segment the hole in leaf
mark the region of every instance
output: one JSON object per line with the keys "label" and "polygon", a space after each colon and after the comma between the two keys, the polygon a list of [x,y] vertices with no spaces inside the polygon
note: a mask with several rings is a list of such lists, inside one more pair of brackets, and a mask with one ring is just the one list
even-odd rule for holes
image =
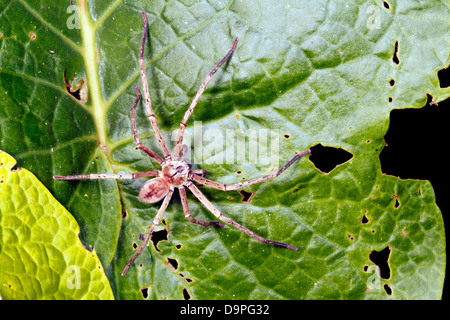
{"label": "hole in leaf", "polygon": [[384,289],[389,296],[392,294],[392,290],[388,284],[384,284]]}
{"label": "hole in leaf", "polygon": [[395,201],[394,206],[396,210],[400,205],[400,203],[397,196],[394,194],[393,197]]}
{"label": "hole in leaf", "polygon": [[384,1],[383,2],[384,7],[388,10],[390,10],[390,6],[388,2]]}
{"label": "hole in leaf", "polygon": [[149,288],[145,287],[141,289],[141,293],[144,299],[147,299],[148,297],[148,289]]}
{"label": "hole in leaf", "polygon": [[181,273],[179,273],[179,276],[183,278],[186,282],[191,283],[193,280],[189,278],[187,278]]}
{"label": "hole in leaf", "polygon": [[183,296],[185,300],[190,300],[191,297],[190,296],[186,288],[183,288]]}
{"label": "hole in leaf", "polygon": [[379,267],[380,275],[381,279],[389,279],[390,277],[390,268],[388,262],[389,257],[391,252],[390,246],[386,246],[384,249],[379,252],[373,249],[369,255],[369,259],[375,264]]}
{"label": "hole in leaf", "polygon": [[390,86],[394,86],[395,84],[395,80],[393,79],[392,78],[389,82]]}
{"label": "hole in leaf", "polygon": [[440,88],[446,88],[450,86],[450,65],[448,68],[442,69],[438,71],[438,77],[440,85]]}
{"label": "hole in leaf", "polygon": [[285,134],[283,135],[284,139],[288,140],[289,138],[290,140],[290,135],[289,134]]}
{"label": "hole in leaf", "polygon": [[362,225],[363,224],[367,224],[369,221],[366,216],[366,212],[365,212],[361,220]]}
{"label": "hole in leaf", "polygon": [[123,207],[122,212],[122,218],[125,219],[127,218],[127,213],[125,209]]}
{"label": "hole in leaf", "polygon": [[137,250],[138,246],[134,241],[132,245],[135,250],[136,248]]}
{"label": "hole in leaf", "polygon": [[[431,104],[433,98],[429,95],[427,103],[421,108],[397,109],[391,111],[389,127],[384,138],[387,145],[380,153],[381,170],[384,174],[394,176],[403,179],[412,179],[429,180],[433,186],[436,197],[436,203],[444,212],[448,212],[450,208],[447,201],[448,195],[447,189],[448,182],[444,173],[448,167],[448,157],[444,156],[445,137],[448,137],[448,119],[450,119],[450,99],[439,102],[438,106],[435,103]],[[421,189],[423,194],[425,189]]]}
{"label": "hole in leaf", "polygon": [[162,252],[157,248],[158,243],[161,241],[167,241],[168,239],[167,237],[168,233],[167,229],[161,229],[163,230],[155,231],[153,232],[152,237],[151,239],[155,248],[158,252]]}
{"label": "hole in leaf", "polygon": [[176,245],[176,249],[179,249],[177,250],[181,249],[182,245],[181,247],[181,244],[178,244]]}
{"label": "hole in leaf", "polygon": [[177,260],[172,258],[168,258],[168,264],[170,269],[177,270],[178,268],[178,264]]}
{"label": "hole in leaf", "polygon": [[246,204],[248,204],[251,200],[253,197],[255,193],[254,192],[252,193],[248,192],[244,190],[240,190],[242,191],[239,191],[242,196],[242,202]]}
{"label": "hole in leaf", "polygon": [[66,89],[67,92],[74,98],[79,101],[83,103],[86,103],[88,99],[87,89],[87,85],[84,78],[82,78],[80,82],[75,82],[74,85],[67,81],[66,74],[66,70],[64,70],[63,73],[63,77]]}
{"label": "hole in leaf", "polygon": [[368,267],[370,266],[366,265],[365,265],[363,269],[365,273],[366,272],[368,271]]}
{"label": "hole in leaf", "polygon": [[241,170],[237,170],[236,172],[237,174],[241,174],[243,172]]}
{"label": "hole in leaf", "polygon": [[392,103],[393,99],[392,97],[388,97],[388,102],[391,103]]}
{"label": "hole in leaf", "polygon": [[341,148],[330,147],[326,147],[321,144],[311,147],[311,153],[310,160],[314,163],[315,167],[324,173],[328,173],[332,171],[335,167],[344,163],[351,159],[353,155],[347,151]]}
{"label": "hole in leaf", "polygon": [[393,57],[392,59],[394,63],[398,65],[399,64],[398,51],[399,46],[398,39],[395,43]]}

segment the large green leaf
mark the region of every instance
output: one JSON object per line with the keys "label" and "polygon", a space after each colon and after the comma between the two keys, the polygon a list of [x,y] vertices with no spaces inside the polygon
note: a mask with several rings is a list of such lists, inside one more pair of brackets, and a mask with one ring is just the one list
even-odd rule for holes
{"label": "large green leaf", "polygon": [[22,169],[12,170],[16,162],[14,158],[0,150],[0,297],[7,299],[113,299],[110,285],[99,260],[95,252],[90,252],[84,248],[78,237],[80,229],[75,220],[70,214],[28,170]]}
{"label": "large green leaf", "polygon": [[[441,213],[436,205],[432,187],[428,181],[404,180],[381,174],[379,159],[391,109],[424,106],[427,92],[437,103],[449,96],[450,89],[440,89],[436,71],[449,64],[449,3],[431,0],[423,4],[407,1],[140,1],[80,1],[69,7],[67,2],[13,1],[0,0],[0,59],[0,147],[18,159],[19,165],[32,171],[74,215],[81,227],[81,239],[87,248],[94,247],[107,271],[116,298],[192,299],[396,299],[437,298],[441,297],[445,266],[445,236]],[[119,275],[159,207],[140,204],[136,198],[143,181],[84,181],[79,183],[52,180],[53,175],[100,172],[133,172],[158,169],[157,165],[134,148],[129,112],[135,97],[134,85],[140,86],[138,60],[143,24],[140,10],[146,10],[150,26],[145,56],[152,103],[165,139],[173,147],[173,133],[206,74],[229,49],[235,37],[240,39],[231,60],[215,75],[188,124],[193,166],[208,170],[207,178],[229,184],[267,174],[283,165],[296,153],[318,144],[342,148],[351,153],[353,158],[325,175],[308,159],[302,159],[277,179],[245,189],[255,193],[248,203],[238,191],[226,193],[205,188],[201,190],[224,214],[265,237],[300,247],[298,253],[262,245],[231,227],[219,230],[191,224],[185,220],[178,196],[173,199],[159,228],[167,231],[167,239],[146,250],[124,278]],[[250,161],[255,154],[246,148],[246,162],[226,161],[226,154],[236,154],[236,144],[225,143],[225,132],[250,131],[256,131],[258,151],[267,148],[274,162]],[[141,139],[153,151],[160,152],[142,105],[138,105],[137,124]],[[389,248],[389,276],[381,278],[369,254]],[[190,195],[189,204],[194,218],[213,221],[214,217]],[[87,89],[87,102],[67,94],[64,74],[73,91]],[[263,138],[268,131],[277,137],[265,142]]]}

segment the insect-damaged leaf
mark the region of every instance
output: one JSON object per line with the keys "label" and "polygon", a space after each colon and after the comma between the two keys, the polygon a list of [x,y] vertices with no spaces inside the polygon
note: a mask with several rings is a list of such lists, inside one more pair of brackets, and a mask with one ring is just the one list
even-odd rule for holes
{"label": "insect-damaged leaf", "polygon": [[[428,92],[436,103],[449,96],[449,89],[440,89],[436,73],[449,63],[448,3],[428,0],[426,7],[409,1],[383,2],[337,1],[232,1],[196,3],[153,1],[140,7],[121,2],[79,1],[69,11],[67,2],[57,1],[42,5],[27,0],[1,5],[0,40],[2,44],[0,90],[1,148],[16,157],[20,166],[31,170],[79,220],[84,245],[94,247],[107,271],[117,299],[142,299],[144,287],[146,299],[219,299],[322,299],[326,298],[379,299],[440,298],[444,276],[445,252],[442,216],[437,207],[430,183],[382,175],[379,159],[391,109],[424,106]],[[265,237],[299,246],[298,253],[262,245],[230,227],[224,230],[193,225],[185,220],[176,193],[163,219],[167,240],[158,242],[159,253],[152,245],[139,259],[125,279],[120,273],[158,209],[158,205],[143,205],[136,198],[143,181],[55,182],[51,176],[83,173],[155,170],[160,168],[134,148],[129,112],[135,97],[134,85],[140,85],[137,60],[142,32],[141,9],[146,10],[150,26],[145,58],[153,106],[165,138],[173,148],[173,133],[206,74],[227,51],[236,36],[240,41],[230,61],[215,75],[188,124],[192,166],[207,170],[207,178],[224,183],[234,183],[273,172],[297,153],[319,144],[344,150],[354,156],[324,175],[306,158],[276,179],[244,190],[255,195],[245,204],[239,191],[228,193],[202,188],[203,192],[224,214]],[[258,134],[256,154],[264,149],[272,161],[251,163],[252,151],[225,143],[227,133],[243,132],[251,137],[251,129]],[[89,93],[86,104],[71,98],[64,87],[63,70],[69,75],[85,75]],[[156,152],[160,152],[142,105],[137,110],[137,125],[142,142]],[[379,278],[369,253],[389,247],[389,279]],[[215,218],[192,197],[188,198],[193,217],[207,221]],[[242,149],[246,163],[226,162],[227,153],[235,154]],[[168,268],[168,258],[177,259],[178,269]],[[122,211],[127,217],[121,222]]]}

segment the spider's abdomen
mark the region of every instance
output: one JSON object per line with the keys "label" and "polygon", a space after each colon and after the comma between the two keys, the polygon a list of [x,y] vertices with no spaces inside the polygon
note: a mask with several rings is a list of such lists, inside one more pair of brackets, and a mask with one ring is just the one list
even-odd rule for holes
{"label": "spider's abdomen", "polygon": [[149,180],[142,187],[139,193],[139,201],[146,203],[155,203],[163,199],[167,194],[169,190],[169,186],[166,180],[160,177]]}
{"label": "spider's abdomen", "polygon": [[183,185],[187,181],[189,174],[190,169],[188,165],[185,161],[181,160],[177,161],[176,160],[172,160],[162,165],[162,176],[172,185],[176,187]]}

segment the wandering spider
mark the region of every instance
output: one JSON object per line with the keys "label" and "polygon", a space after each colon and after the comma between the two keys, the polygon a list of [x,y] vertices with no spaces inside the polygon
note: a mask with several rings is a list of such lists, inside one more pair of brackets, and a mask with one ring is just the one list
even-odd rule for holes
{"label": "wandering spider", "polygon": [[191,217],[185,188],[189,189],[199,201],[221,221],[234,227],[260,242],[279,247],[297,251],[297,248],[284,243],[272,241],[264,238],[227,217],[223,216],[221,212],[216,209],[193,182],[220,190],[225,191],[237,190],[243,187],[263,182],[275,178],[301,157],[309,154],[310,150],[298,154],[278,171],[272,174],[251,180],[230,185],[223,184],[204,178],[206,170],[190,170],[191,167],[182,157],[186,150],[186,146],[182,145],[183,137],[187,122],[211,78],[215,73],[230,57],[234,52],[238,38],[235,39],[231,49],[206,77],[185,114],[181,122],[172,155],[167,147],[157,123],[157,119],[153,112],[148,87],[143,56],[148,27],[145,11],[143,11],[144,28],[139,60],[140,75],[144,94],[146,111],[164,157],[162,158],[141,143],[138,136],[135,117],[135,110],[141,97],[139,89],[135,87],[137,96],[131,109],[130,114],[134,141],[137,149],[142,151],[162,166],[161,171],[146,171],[129,174],[91,174],[64,176],[54,176],[53,179],[64,180],[103,179],[134,179],[146,177],[156,177],[146,182],[139,191],[139,200],[144,203],[155,203],[164,199],[161,206],[148,230],[147,234],[137,251],[127,264],[122,272],[122,277],[145,248],[155,228],[159,223],[171,199],[175,188],[178,188],[185,217],[188,221],[199,225],[226,228],[223,224],[218,221],[205,222]]}

